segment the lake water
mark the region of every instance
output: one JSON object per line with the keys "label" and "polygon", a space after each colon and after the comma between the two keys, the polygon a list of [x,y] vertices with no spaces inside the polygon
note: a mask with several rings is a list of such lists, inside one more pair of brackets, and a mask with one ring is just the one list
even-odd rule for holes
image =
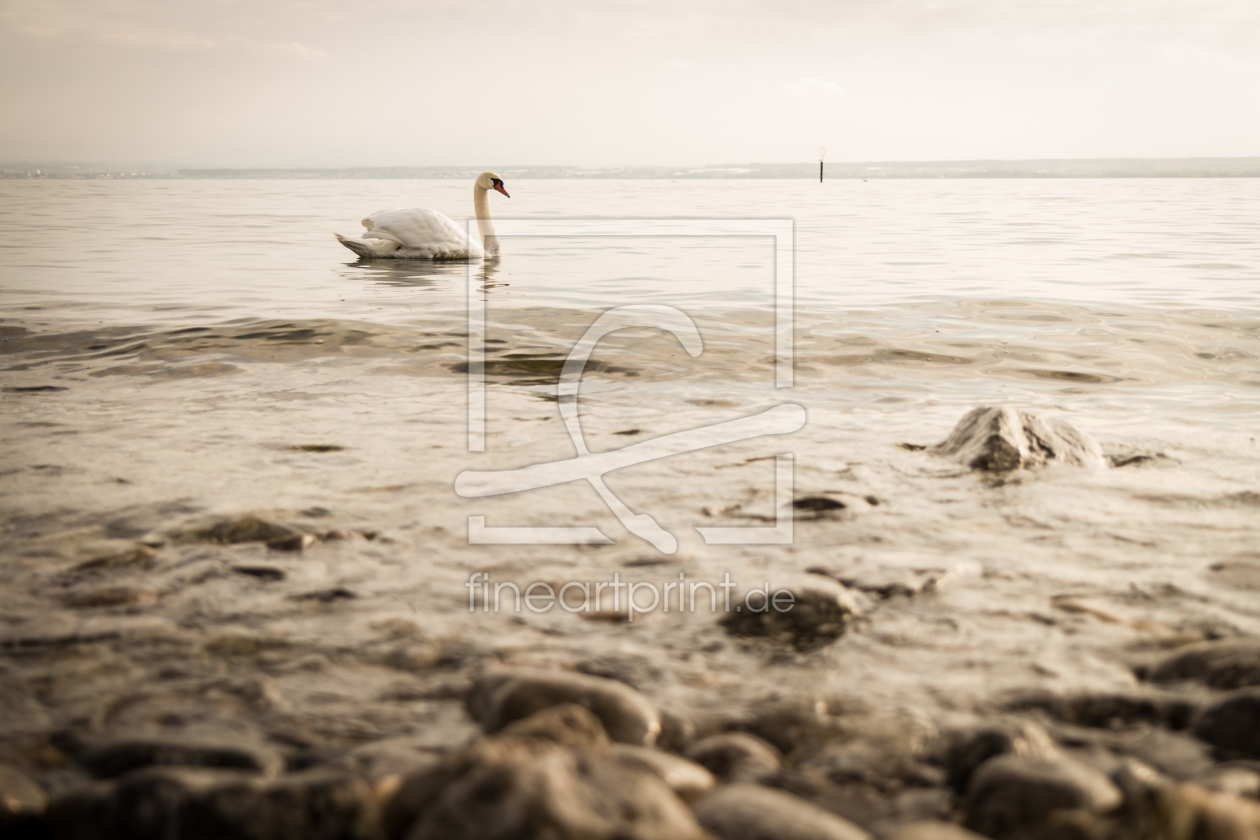
{"label": "lake water", "polygon": [[[162,544],[156,569],[118,579],[160,589],[150,602],[115,609],[122,617],[159,621],[181,645],[240,628],[285,639],[300,653],[327,656],[318,690],[301,671],[269,671],[296,715],[379,721],[394,714],[373,661],[330,654],[376,643],[384,620],[408,620],[468,669],[488,660],[569,666],[593,657],[637,664],[640,687],[659,703],[699,717],[729,713],[771,695],[815,694],[962,715],[1011,690],[1131,685],[1131,659],[1191,639],[1260,632],[1260,445],[1260,180],[643,181],[520,181],[490,202],[502,219],[791,219],[794,231],[794,387],[775,388],[774,249],[769,237],[505,237],[502,260],[471,269],[487,319],[485,452],[468,451],[468,268],[411,261],[359,263],[331,234],[358,235],[360,218],[383,207],[430,206],[463,221],[472,210],[469,185],[444,181],[286,181],[0,182],[1,515],[7,541],[0,604],[10,634],[94,617],[64,605],[67,569],[140,538]],[[582,580],[761,580],[818,566],[876,576],[953,575],[932,597],[871,599],[864,623],[834,645],[802,655],[770,655],[731,643],[708,613],[654,613],[631,622],[592,622],[565,612],[468,612],[470,573],[518,583]],[[705,350],[693,359],[665,332],[640,329],[610,335],[598,345],[581,391],[582,428],[591,451],[605,451],[795,402],[809,415],[801,431],[676,455],[607,474],[606,484],[633,512],[649,514],[679,540],[678,552],[664,555],[623,527],[588,483],[580,481],[491,498],[461,498],[452,487],[461,471],[515,468],[575,456],[554,397],[560,366],[576,340],[604,309],[642,303],[676,306],[696,322]],[[975,405],[1008,405],[1069,420],[1127,466],[1103,470],[1055,468],[994,483],[902,443],[933,444]],[[208,547],[171,536],[195,523],[249,513],[304,527],[372,530],[378,539],[320,543],[297,558],[253,543]],[[759,527],[776,521],[775,454],[793,453],[795,496],[839,499],[831,514],[798,517],[789,545],[705,545],[696,526]],[[468,545],[469,517],[491,526],[598,527],[610,545]],[[69,685],[43,690],[48,726],[100,703]],[[286,577],[263,587],[256,576],[188,572],[270,562]],[[316,587],[353,593],[317,613],[290,597]],[[108,669],[83,677],[104,696],[127,692],[127,679]],[[429,698],[430,718],[461,732],[457,707]],[[120,646],[141,674],[162,665]]]}

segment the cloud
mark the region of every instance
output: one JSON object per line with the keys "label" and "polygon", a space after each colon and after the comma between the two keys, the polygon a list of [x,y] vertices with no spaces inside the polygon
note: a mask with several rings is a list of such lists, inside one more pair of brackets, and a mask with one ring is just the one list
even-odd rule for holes
{"label": "cloud", "polygon": [[798,97],[834,97],[847,96],[848,92],[840,85],[814,77],[805,77],[785,85],[785,89],[790,95]]}

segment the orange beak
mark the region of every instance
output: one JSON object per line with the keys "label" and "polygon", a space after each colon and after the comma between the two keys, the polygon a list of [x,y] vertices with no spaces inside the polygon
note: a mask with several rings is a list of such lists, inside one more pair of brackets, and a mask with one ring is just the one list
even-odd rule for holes
{"label": "orange beak", "polygon": [[510,198],[509,194],[504,187],[503,183],[500,181],[494,181],[494,189],[505,196]]}

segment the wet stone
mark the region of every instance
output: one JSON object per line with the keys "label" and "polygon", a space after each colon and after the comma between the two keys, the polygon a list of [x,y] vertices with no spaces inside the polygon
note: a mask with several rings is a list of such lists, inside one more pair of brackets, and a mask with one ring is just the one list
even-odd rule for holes
{"label": "wet stone", "polygon": [[826,810],[791,794],[749,783],[726,785],[693,804],[693,812],[703,828],[719,840],[869,840],[870,835],[860,827]]}
{"label": "wet stone", "polygon": [[1236,690],[1205,708],[1195,722],[1193,728],[1194,735],[1216,748],[1223,756],[1253,759],[1260,759],[1260,687]]}
{"label": "wet stone", "polygon": [[1201,683],[1211,688],[1228,690],[1260,685],[1260,638],[1217,640],[1194,644],[1181,648],[1155,665],[1148,677],[1150,681],[1160,683],[1191,681]]}
{"label": "wet stone", "polygon": [[731,611],[720,621],[729,633],[739,636],[762,636],[790,643],[801,650],[830,642],[841,636],[861,609],[854,595],[836,580],[816,574],[805,574],[782,577],[765,585],[737,593],[731,600]]}
{"label": "wet stone", "polygon": [[1018,837],[1047,820],[1054,811],[1076,809],[1097,813],[1110,810],[1121,803],[1121,793],[1105,773],[1065,756],[1047,759],[1007,753],[988,760],[972,776],[966,797],[967,827],[984,835],[1001,840]]}
{"label": "wet stone", "polygon": [[135,736],[115,738],[87,748],[77,758],[78,763],[97,777],[112,778],[143,767],[156,766],[179,766],[241,770],[272,778],[284,769],[285,761],[277,752],[259,744],[233,742],[232,738],[198,739],[169,736]]}
{"label": "wet stone", "polygon": [[313,535],[301,533],[269,540],[265,543],[269,549],[281,551],[301,552],[314,545],[317,541]]}
{"label": "wet stone", "polygon": [[267,542],[280,541],[302,536],[301,532],[287,526],[267,521],[251,515],[223,520],[201,531],[194,532],[193,536],[204,541],[226,544],[233,544],[251,542]]}
{"label": "wet stone", "polygon": [[932,454],[948,458],[975,470],[999,472],[1040,467],[1052,462],[1076,466],[1101,467],[1107,465],[1098,443],[1064,420],[1053,418],[1045,419],[1008,407],[983,407],[972,410],[960,420],[946,440],[927,449]]}
{"label": "wet stone", "polygon": [[779,770],[782,764],[778,751],[768,743],[752,735],[735,732],[711,736],[695,743],[685,753],[686,757],[707,770],[722,783],[753,781]]}
{"label": "wet stone", "polygon": [[710,792],[716,785],[715,777],[706,768],[694,762],[657,749],[626,744],[616,744],[613,751],[617,760],[644,768],[656,774],[683,800],[690,802]]}
{"label": "wet stone", "polygon": [[610,737],[618,742],[652,746],[661,730],[660,714],[641,694],[625,684],[607,679],[569,672],[524,668],[495,668],[489,670],[475,682],[468,696],[468,710],[487,732],[496,732],[510,723],[550,707],[565,703],[574,703],[587,709],[600,719]]}

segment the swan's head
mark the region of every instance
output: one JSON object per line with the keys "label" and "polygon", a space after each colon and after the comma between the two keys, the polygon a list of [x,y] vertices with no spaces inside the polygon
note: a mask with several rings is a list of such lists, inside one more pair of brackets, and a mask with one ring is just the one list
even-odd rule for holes
{"label": "swan's head", "polygon": [[477,188],[487,191],[492,189],[510,198],[509,194],[505,188],[502,179],[495,173],[487,171],[480,174],[475,183]]}

